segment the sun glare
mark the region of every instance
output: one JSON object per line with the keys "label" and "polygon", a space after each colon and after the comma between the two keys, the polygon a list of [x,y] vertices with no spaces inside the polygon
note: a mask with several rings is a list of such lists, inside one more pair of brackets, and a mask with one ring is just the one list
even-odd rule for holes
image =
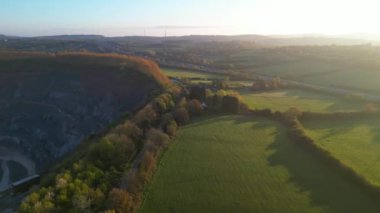
{"label": "sun glare", "polygon": [[360,1],[326,0],[315,1],[293,0],[288,1],[269,1],[255,8],[242,8],[231,21],[240,25],[235,28],[237,33],[283,34],[317,33],[326,34],[339,34],[365,32],[368,33],[379,33],[380,29],[375,27],[380,19],[380,14],[377,9],[380,8],[380,2],[368,0]]}

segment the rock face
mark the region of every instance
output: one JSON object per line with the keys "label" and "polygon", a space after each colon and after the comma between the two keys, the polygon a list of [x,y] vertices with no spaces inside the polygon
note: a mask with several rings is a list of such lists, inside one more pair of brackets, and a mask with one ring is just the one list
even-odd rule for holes
{"label": "rock face", "polygon": [[53,55],[48,55],[24,57],[9,57],[12,59],[0,59],[0,147],[12,151],[8,152],[0,152],[0,160],[12,153],[29,159],[35,163],[36,172],[44,169],[61,156],[74,148],[85,137],[102,129],[119,118],[125,113],[132,110],[145,102],[152,91],[160,89],[162,83],[150,74],[149,66],[141,65],[141,61],[136,61],[132,58],[84,54],[66,54],[61,56]]}

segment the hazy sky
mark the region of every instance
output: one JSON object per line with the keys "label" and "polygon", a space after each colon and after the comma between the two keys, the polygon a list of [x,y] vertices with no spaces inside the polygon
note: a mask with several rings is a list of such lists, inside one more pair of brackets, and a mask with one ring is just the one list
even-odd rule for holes
{"label": "hazy sky", "polygon": [[164,36],[165,27],[168,35],[209,34],[306,34],[310,33],[333,34],[359,33],[380,33],[380,1],[371,0],[259,0],[113,0],[0,0],[0,34],[31,36],[40,35],[67,34],[100,34],[112,36],[119,35],[143,35],[145,30],[146,35]]}

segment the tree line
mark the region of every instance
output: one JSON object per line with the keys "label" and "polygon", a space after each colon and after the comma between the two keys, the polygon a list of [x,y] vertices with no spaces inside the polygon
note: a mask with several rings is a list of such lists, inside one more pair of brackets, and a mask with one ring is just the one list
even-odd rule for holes
{"label": "tree line", "polygon": [[188,90],[173,86],[155,98],[130,118],[109,130],[106,134],[90,146],[84,157],[63,169],[50,181],[24,199],[19,208],[19,212],[136,212],[140,206],[145,186],[150,180],[157,165],[157,160],[161,153],[175,136],[179,126],[186,124],[193,117],[213,112],[224,113],[237,113],[248,109],[237,95],[229,95],[221,90],[213,92],[201,87],[193,87]]}
{"label": "tree line", "polygon": [[372,184],[364,177],[351,168],[346,165],[326,150],[319,146],[317,144],[313,139],[306,134],[305,129],[300,121],[300,120],[315,119],[322,119],[333,120],[342,119],[346,120],[355,119],[366,117],[379,117],[380,115],[378,112],[370,112],[366,111],[354,112],[319,113],[309,112],[304,112],[294,107],[284,112],[280,112],[278,111],[274,112],[269,109],[255,110],[250,110],[249,114],[252,116],[262,116],[279,121],[281,123],[287,128],[287,133],[294,143],[300,146],[314,156],[346,177],[351,181],[359,186],[378,200],[380,199],[380,187]]}

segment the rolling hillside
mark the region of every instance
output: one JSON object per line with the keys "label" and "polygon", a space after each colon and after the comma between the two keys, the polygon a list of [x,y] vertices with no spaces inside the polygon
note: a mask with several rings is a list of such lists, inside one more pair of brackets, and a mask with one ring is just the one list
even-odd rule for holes
{"label": "rolling hillside", "polygon": [[[16,177],[21,178],[42,171],[63,155],[74,148],[86,137],[101,130],[124,115],[145,103],[151,94],[162,89],[169,81],[160,71],[157,65],[152,62],[135,57],[112,54],[74,53],[49,54],[37,53],[7,53],[0,53],[0,151],[1,166],[3,175],[0,179],[0,189],[5,189]],[[28,171],[13,171],[25,167]],[[11,175],[17,173],[24,175]]]}

